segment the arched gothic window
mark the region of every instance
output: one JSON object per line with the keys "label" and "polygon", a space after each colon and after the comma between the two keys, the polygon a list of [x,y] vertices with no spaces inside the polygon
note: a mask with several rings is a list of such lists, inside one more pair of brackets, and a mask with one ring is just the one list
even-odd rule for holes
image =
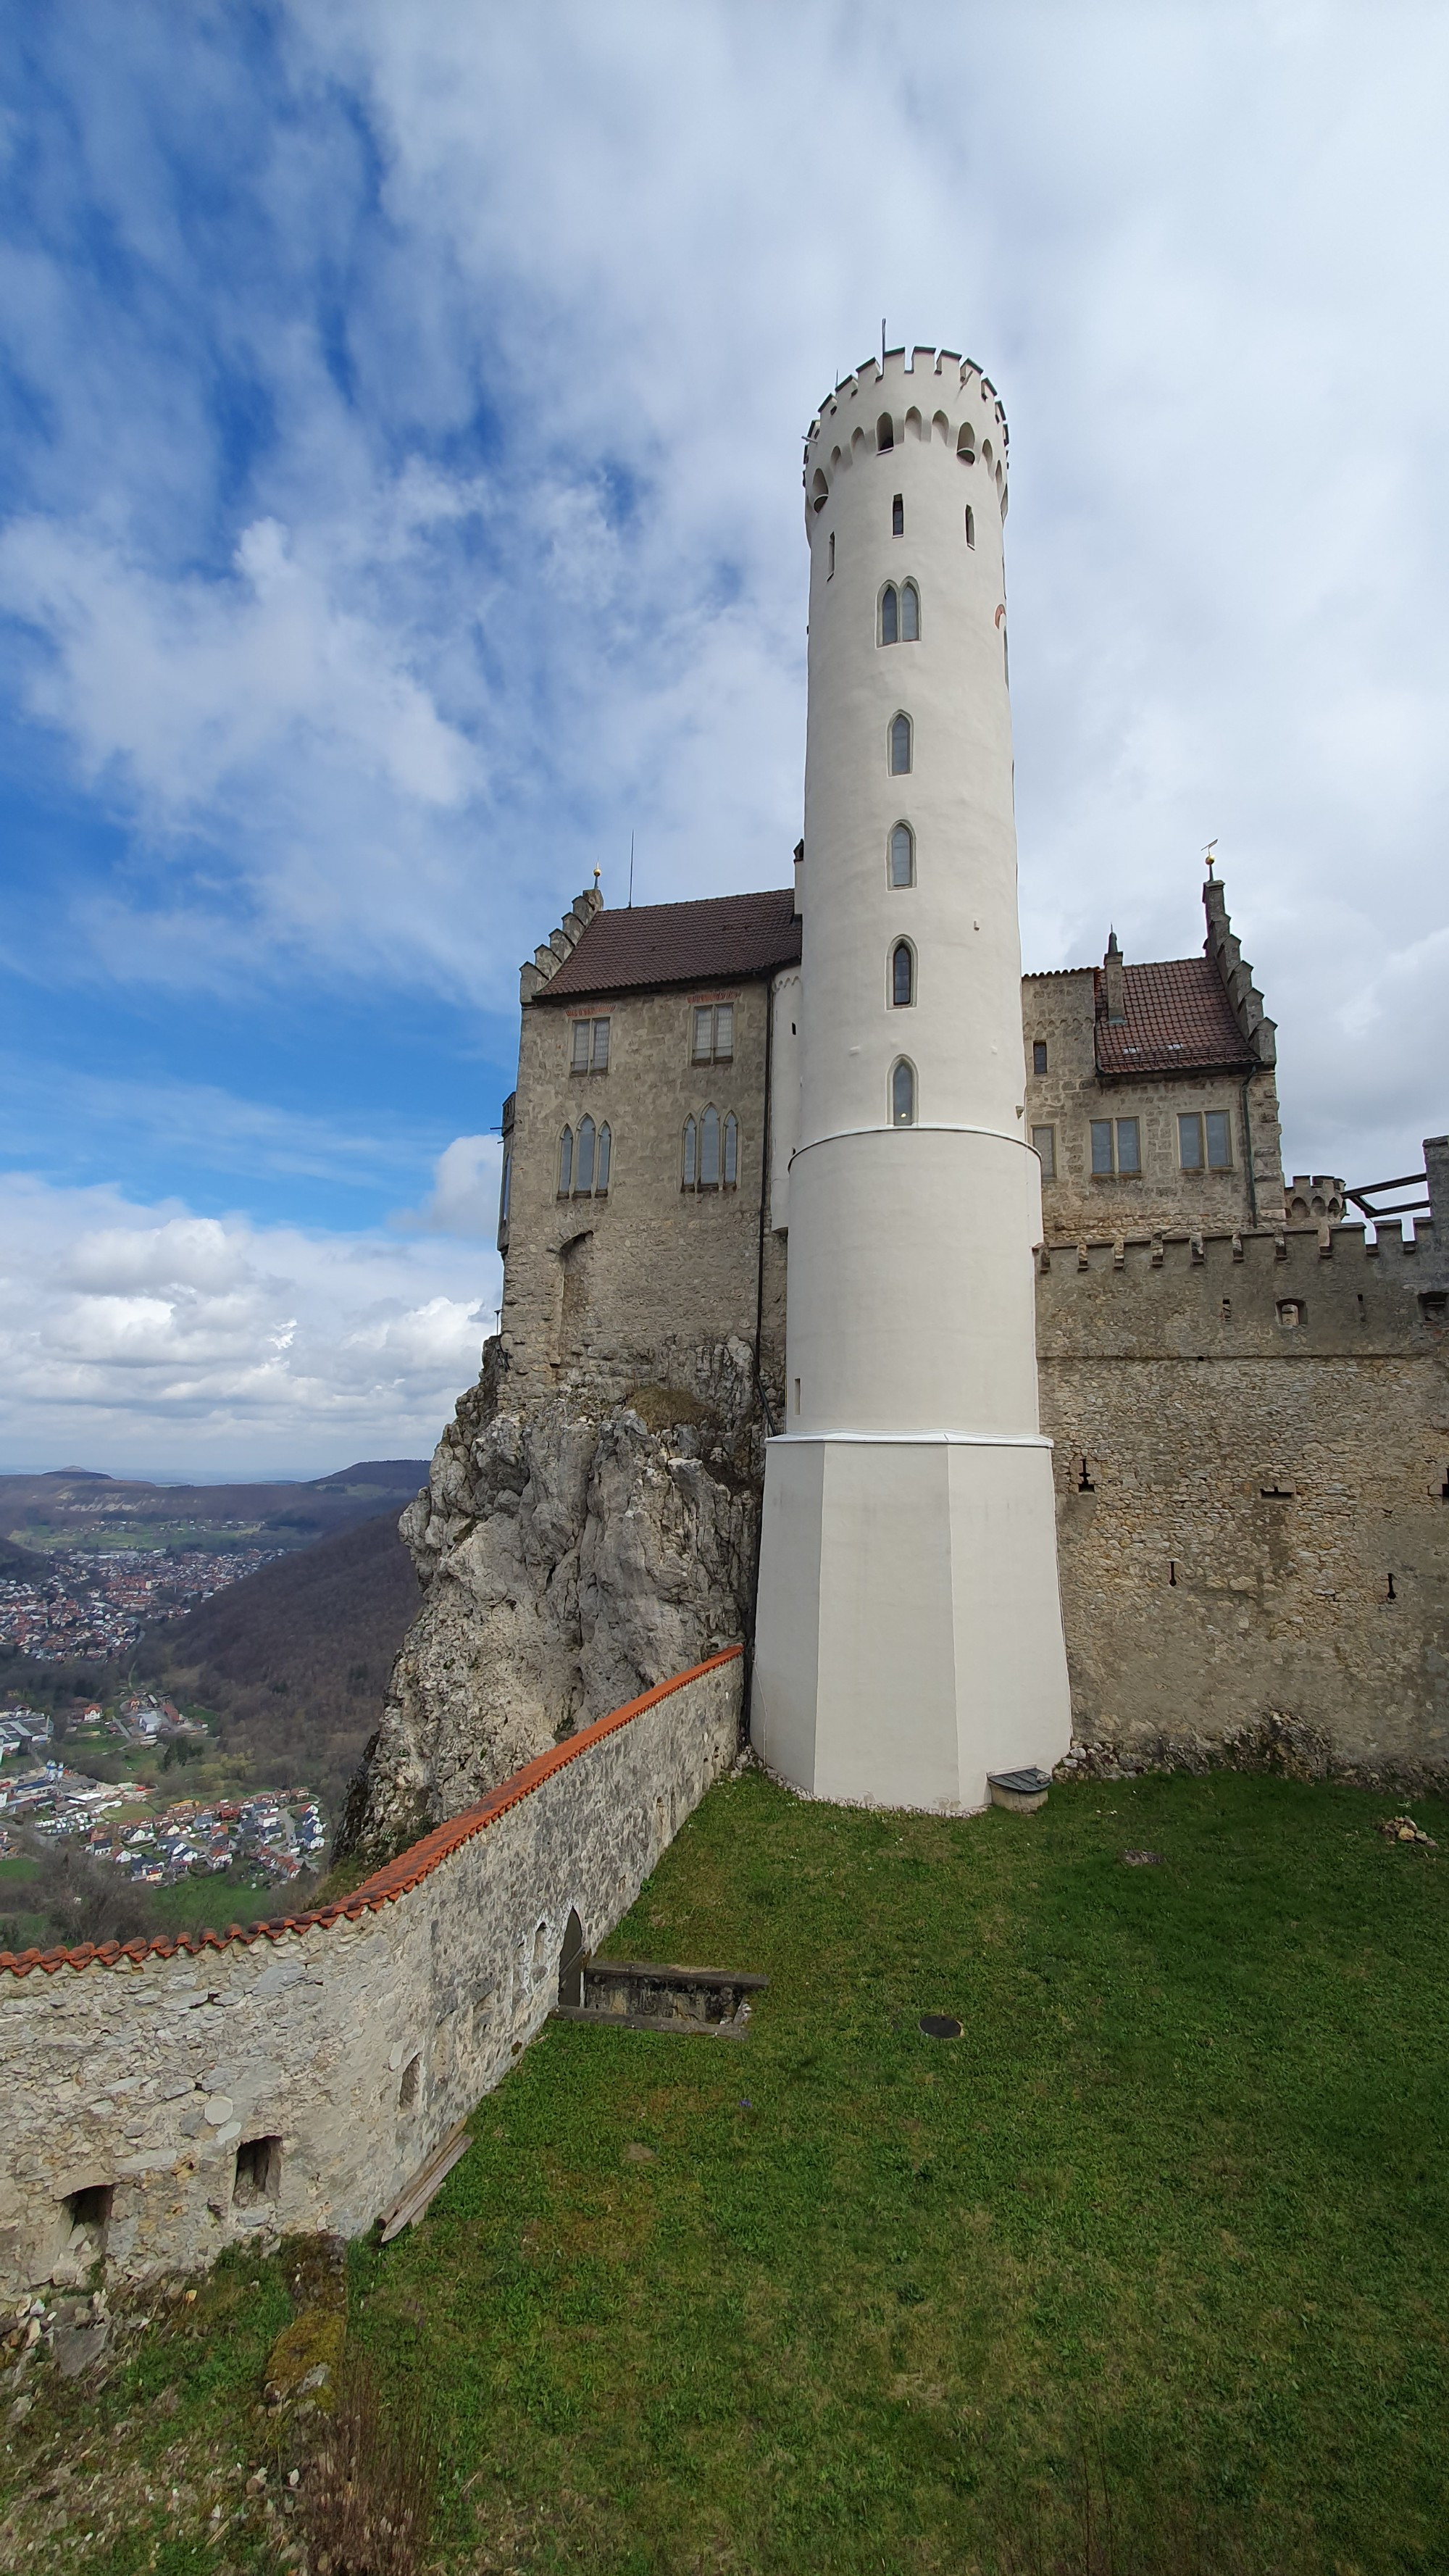
{"label": "arched gothic window", "polygon": [[900,627],[901,641],[918,641],[920,631],[919,614],[919,596],[915,583],[908,581],[902,586]]}
{"label": "arched gothic window", "polygon": [[710,1105],[704,1111],[700,1124],[700,1153],[699,1186],[703,1189],[719,1188],[720,1180],[720,1121],[717,1109]]}
{"label": "arched gothic window", "polygon": [[892,451],[894,443],[892,418],[887,412],[878,417],[877,428],[877,447],[880,452]]}
{"label": "arched gothic window", "polygon": [[890,1099],[892,1123],[897,1127],[908,1126],[916,1122],[916,1090],[914,1070],[907,1060],[901,1058],[894,1066],[891,1077]]}
{"label": "arched gothic window", "polygon": [[914,954],[909,942],[902,940],[897,943],[892,953],[891,966],[891,994],[892,1006],[898,1008],[910,1007],[915,1000],[914,977]]}
{"label": "arched gothic window", "polygon": [[559,1150],[558,1179],[558,1196],[567,1197],[572,1190],[573,1161],[573,1138],[571,1129],[567,1125],[563,1130]]}
{"label": "arched gothic window", "polygon": [[577,1137],[577,1153],[574,1186],[575,1194],[591,1194],[594,1186],[594,1176],[596,1133],[594,1121],[587,1115],[581,1122]]}
{"label": "arched gothic window", "polygon": [[727,1188],[736,1187],[738,1177],[738,1123],[732,1111],[725,1117],[723,1133],[723,1185]]}
{"label": "arched gothic window", "polygon": [[695,1120],[691,1117],[686,1120],[683,1133],[682,1188],[692,1191],[697,1185],[698,1161],[698,1138]]}
{"label": "arched gothic window", "polygon": [[911,886],[915,880],[915,855],[914,836],[908,824],[900,822],[891,831],[889,847],[889,883],[895,888]]}
{"label": "arched gothic window", "polygon": [[883,645],[896,644],[899,636],[899,602],[896,587],[889,583],[882,593],[880,615],[880,640]]}
{"label": "arched gothic window", "polygon": [[611,1132],[608,1124],[604,1123],[598,1130],[596,1179],[595,1186],[596,1194],[606,1194],[609,1188],[611,1152]]}
{"label": "arched gothic window", "polygon": [[889,738],[889,763],[891,775],[910,774],[912,767],[912,725],[908,715],[899,712],[892,721]]}

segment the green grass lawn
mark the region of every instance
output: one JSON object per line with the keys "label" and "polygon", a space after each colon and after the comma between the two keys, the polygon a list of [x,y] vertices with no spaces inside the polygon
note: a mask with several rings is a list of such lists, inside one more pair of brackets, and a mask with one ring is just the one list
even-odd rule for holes
{"label": "green grass lawn", "polygon": [[[811,1807],[749,1774],[712,1792],[607,1946],[627,1954],[764,1970],[772,1981],[742,2044],[554,2023],[474,2117],[474,2144],[421,2224],[390,2248],[352,2251],[352,2324],[398,2407],[433,2406],[444,2456],[438,2543],[449,2570],[585,2568],[610,2576],[840,2576],[840,2571],[1035,2569],[1078,2530],[1072,2492],[1081,2454],[1149,2565],[1335,2572],[1449,2570],[1449,2077],[1443,2033],[1449,1934],[1449,1812],[1415,1802],[1444,1855],[1389,1846],[1373,1828],[1392,1800],[1226,1775],[1057,1789],[1040,1815],[952,1821]],[[276,2307],[276,2266],[250,2264],[201,2296],[210,2402],[157,2337],[143,2367],[181,2392],[164,2429],[128,2364],[91,2403],[85,2422],[118,2474],[126,2450],[104,2428],[124,2414],[154,2443],[214,2439],[207,2403],[250,2426],[260,2314]],[[917,2021],[936,2010],[961,2017],[960,2039],[930,2041]],[[38,2410],[15,2448],[60,2442]],[[1163,1866],[1124,1867],[1120,1852],[1147,1847]],[[62,2566],[43,2540],[26,2567]]]}

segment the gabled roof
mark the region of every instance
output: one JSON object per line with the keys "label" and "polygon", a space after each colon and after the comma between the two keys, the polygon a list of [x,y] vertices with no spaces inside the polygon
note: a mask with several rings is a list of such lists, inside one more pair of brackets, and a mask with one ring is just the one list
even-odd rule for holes
{"label": "gabled roof", "polygon": [[670,985],[713,983],[763,976],[801,959],[801,922],[795,915],[792,888],[764,892],[597,912],[560,970],[533,996],[536,1004]]}
{"label": "gabled roof", "polygon": [[1108,1022],[1105,971],[1096,969],[1096,1066],[1102,1075],[1128,1076],[1190,1070],[1249,1071],[1256,1064],[1214,963],[1207,956],[1123,966],[1125,1022]]}

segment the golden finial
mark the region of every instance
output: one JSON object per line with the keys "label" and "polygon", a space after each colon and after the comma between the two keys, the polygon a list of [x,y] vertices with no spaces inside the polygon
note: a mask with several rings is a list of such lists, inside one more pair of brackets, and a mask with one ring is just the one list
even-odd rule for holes
{"label": "golden finial", "polygon": [[1216,847],[1217,835],[1207,844],[1203,853],[1206,861],[1208,879],[1213,882],[1214,861],[1213,854]]}

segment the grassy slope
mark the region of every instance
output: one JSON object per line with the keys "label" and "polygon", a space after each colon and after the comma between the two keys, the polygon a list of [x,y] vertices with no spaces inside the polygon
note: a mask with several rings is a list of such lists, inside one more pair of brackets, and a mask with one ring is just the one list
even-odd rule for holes
{"label": "grassy slope", "polygon": [[[353,2320],[400,2403],[433,2393],[445,2448],[445,2548],[452,2566],[766,2573],[1004,2567],[1000,2533],[1058,2513],[1079,2435],[1100,2441],[1121,2512],[1158,2528],[1175,2497],[1251,2569],[1427,2570],[1449,2567],[1449,2088],[1441,2026],[1449,1938],[1447,1861],[1387,1846],[1372,1828],[1386,1803],[1349,1791],[1225,1777],[1058,1790],[1037,1819],[879,1817],[800,1805],[754,1775],[713,1792],[609,1945],[613,1950],[765,1969],[773,1982],[744,2045],[554,2024],[474,2118],[475,2144],[422,2224],[388,2250],[353,2249]],[[184,2382],[167,2441],[206,2443],[216,2430]],[[89,2420],[98,2428],[142,2394],[120,2371]],[[929,2009],[959,2012],[965,2036],[932,2044],[915,2027]],[[30,2456],[57,2437],[39,2410],[16,2443]],[[1117,1854],[1143,1845],[1166,1854],[1162,1869],[1124,1869]],[[224,2371],[226,2330],[217,2316],[210,2366]],[[1418,1808],[1449,1851],[1449,1816]],[[61,2566],[44,2541],[27,2566]]]}

